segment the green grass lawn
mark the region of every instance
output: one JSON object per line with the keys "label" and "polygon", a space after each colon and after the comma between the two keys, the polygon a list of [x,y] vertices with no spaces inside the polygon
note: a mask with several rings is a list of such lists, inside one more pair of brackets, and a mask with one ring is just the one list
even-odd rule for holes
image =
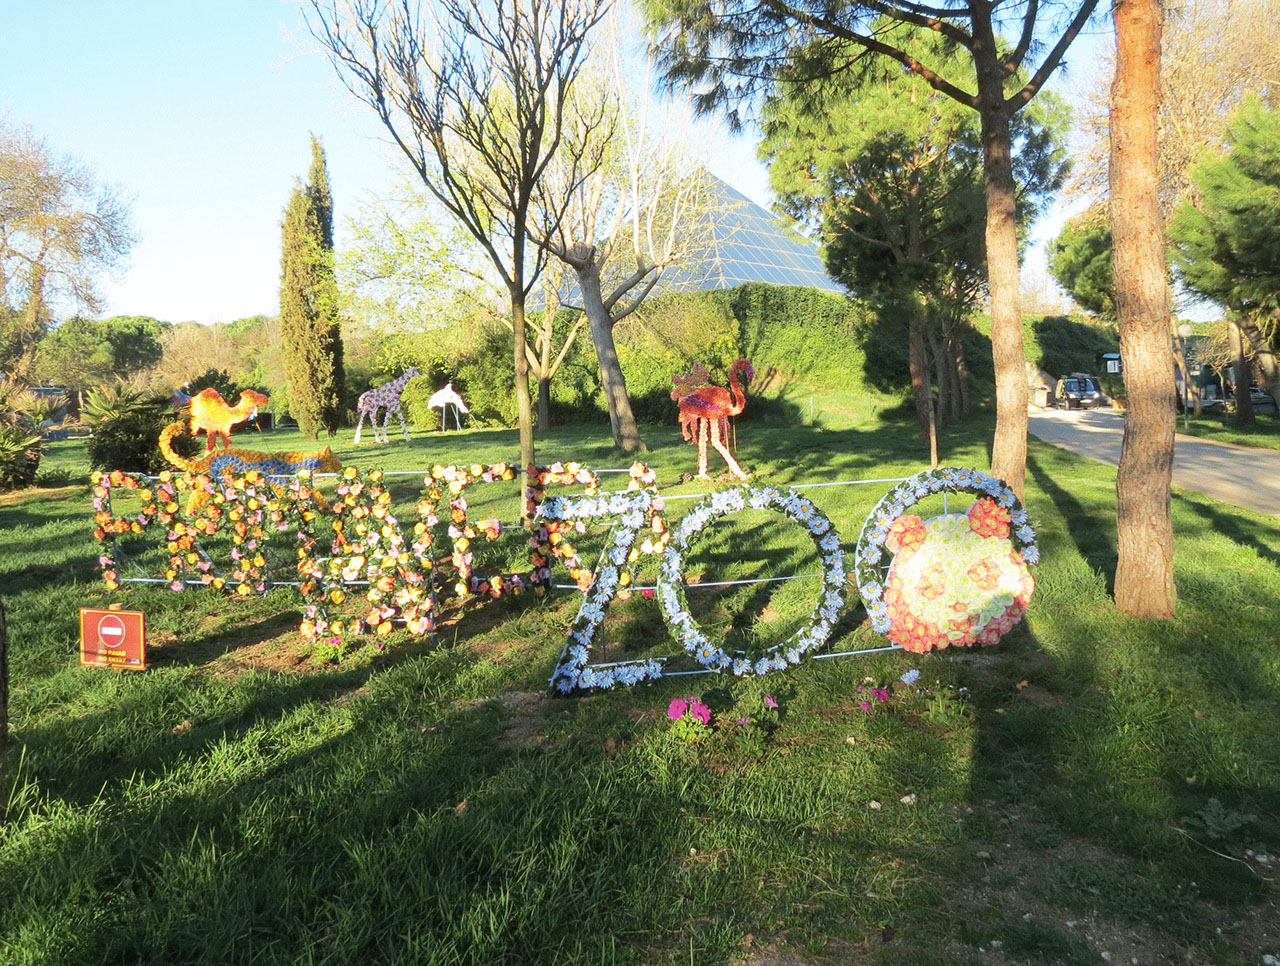
{"label": "green grass lawn", "polygon": [[[97,575],[82,443],[57,444],[45,462],[47,488],[0,499],[0,585],[11,620],[13,745],[0,791],[0,963],[854,963],[923,964],[1143,962],[1250,964],[1279,951],[1280,779],[1280,524],[1193,494],[1176,493],[1178,619],[1151,623],[1117,616],[1107,595],[1115,564],[1114,469],[1032,440],[1026,500],[1043,554],[1028,620],[1000,645],[971,653],[885,654],[808,664],[762,680],[782,702],[781,726],[769,737],[728,723],[699,747],[674,743],[664,712],[672,697],[701,694],[718,710],[750,698],[755,684],[701,676],[582,698],[548,698],[545,687],[576,605],[573,594],[475,607],[433,638],[361,647],[334,664],[302,646],[290,590],[249,601],[136,587],[110,595]],[[921,468],[911,428],[850,399],[820,397],[806,425],[741,424],[739,457],[759,481],[777,484],[903,475]],[[742,513],[716,528],[689,560],[703,580],[810,567],[805,542],[774,521]],[[76,666],[77,608],[118,601],[147,611],[155,666],[139,675]],[[515,458],[514,432],[478,431],[353,450],[349,430],[334,448],[345,459],[390,470]],[[779,634],[806,608],[806,581],[720,593],[697,601],[698,616],[728,634]],[[611,648],[672,652],[655,601],[638,597],[609,611]],[[622,467],[601,426],[558,429],[539,442],[539,457]],[[886,484],[810,491],[852,547],[865,514]],[[678,480],[696,458],[673,426],[646,428],[664,494],[703,492]],[[986,468],[990,422],[981,416],[945,435],[945,461]],[[868,713],[858,707],[860,683],[889,684],[912,667],[923,677]],[[835,650],[882,643],[850,607]],[[515,495],[496,484],[471,515],[514,515]],[[246,438],[253,449],[304,448],[295,433]],[[671,502],[669,520],[692,504]]]}
{"label": "green grass lawn", "polygon": [[1179,415],[1177,423],[1177,432],[1223,442],[1272,449],[1280,449],[1280,418],[1271,414],[1257,413],[1254,427],[1241,427],[1236,424],[1234,414],[1219,412],[1204,412],[1199,416],[1191,415],[1189,419]]}

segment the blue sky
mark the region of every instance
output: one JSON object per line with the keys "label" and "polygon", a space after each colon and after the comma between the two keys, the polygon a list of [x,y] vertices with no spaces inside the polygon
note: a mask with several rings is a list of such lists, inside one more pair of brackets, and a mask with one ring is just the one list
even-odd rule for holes
{"label": "blue sky", "polygon": [[[304,174],[309,161],[308,133],[320,135],[326,148],[339,225],[360,199],[387,190],[396,179],[389,148],[371,111],[351,99],[302,26],[299,6],[291,0],[219,0],[215,2],[117,0],[11,4],[5,15],[6,53],[0,60],[0,114],[11,124],[28,124],[59,152],[75,155],[132,199],[133,224],[140,239],[124,272],[104,285],[107,313],[146,314],[169,320],[227,321],[256,313],[274,313],[277,308],[281,214],[295,178]],[[756,159],[750,139],[724,137],[711,169],[753,200],[768,203],[767,174]],[[1073,52],[1073,62],[1087,64],[1093,43]],[[1049,218],[1039,234],[1055,234],[1062,215]]]}

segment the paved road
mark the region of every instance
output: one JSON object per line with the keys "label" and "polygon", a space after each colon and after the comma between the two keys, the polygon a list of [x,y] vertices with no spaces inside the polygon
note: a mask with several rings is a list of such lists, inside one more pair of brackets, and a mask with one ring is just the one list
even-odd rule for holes
{"label": "paved road", "polygon": [[[1178,434],[1176,438],[1173,482],[1175,486],[1266,514],[1280,516],[1280,451],[1226,444]],[[1045,410],[1030,413],[1030,433],[1040,439],[1076,453],[1115,465],[1119,463],[1123,432],[1123,418],[1109,411],[1081,411]]]}

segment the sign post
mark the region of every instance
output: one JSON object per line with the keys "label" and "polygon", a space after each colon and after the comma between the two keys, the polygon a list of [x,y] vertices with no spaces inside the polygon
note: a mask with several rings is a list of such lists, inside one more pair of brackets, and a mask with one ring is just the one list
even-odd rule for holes
{"label": "sign post", "polygon": [[82,608],[80,612],[80,665],[113,667],[134,670],[145,670],[146,662],[145,614],[140,611],[110,610]]}

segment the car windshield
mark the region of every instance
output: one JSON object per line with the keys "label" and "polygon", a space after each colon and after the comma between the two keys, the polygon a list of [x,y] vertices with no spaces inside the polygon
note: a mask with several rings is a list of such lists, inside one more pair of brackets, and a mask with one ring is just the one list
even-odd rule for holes
{"label": "car windshield", "polygon": [[1074,379],[1067,379],[1063,381],[1063,390],[1067,392],[1079,392],[1081,388],[1078,380]]}

